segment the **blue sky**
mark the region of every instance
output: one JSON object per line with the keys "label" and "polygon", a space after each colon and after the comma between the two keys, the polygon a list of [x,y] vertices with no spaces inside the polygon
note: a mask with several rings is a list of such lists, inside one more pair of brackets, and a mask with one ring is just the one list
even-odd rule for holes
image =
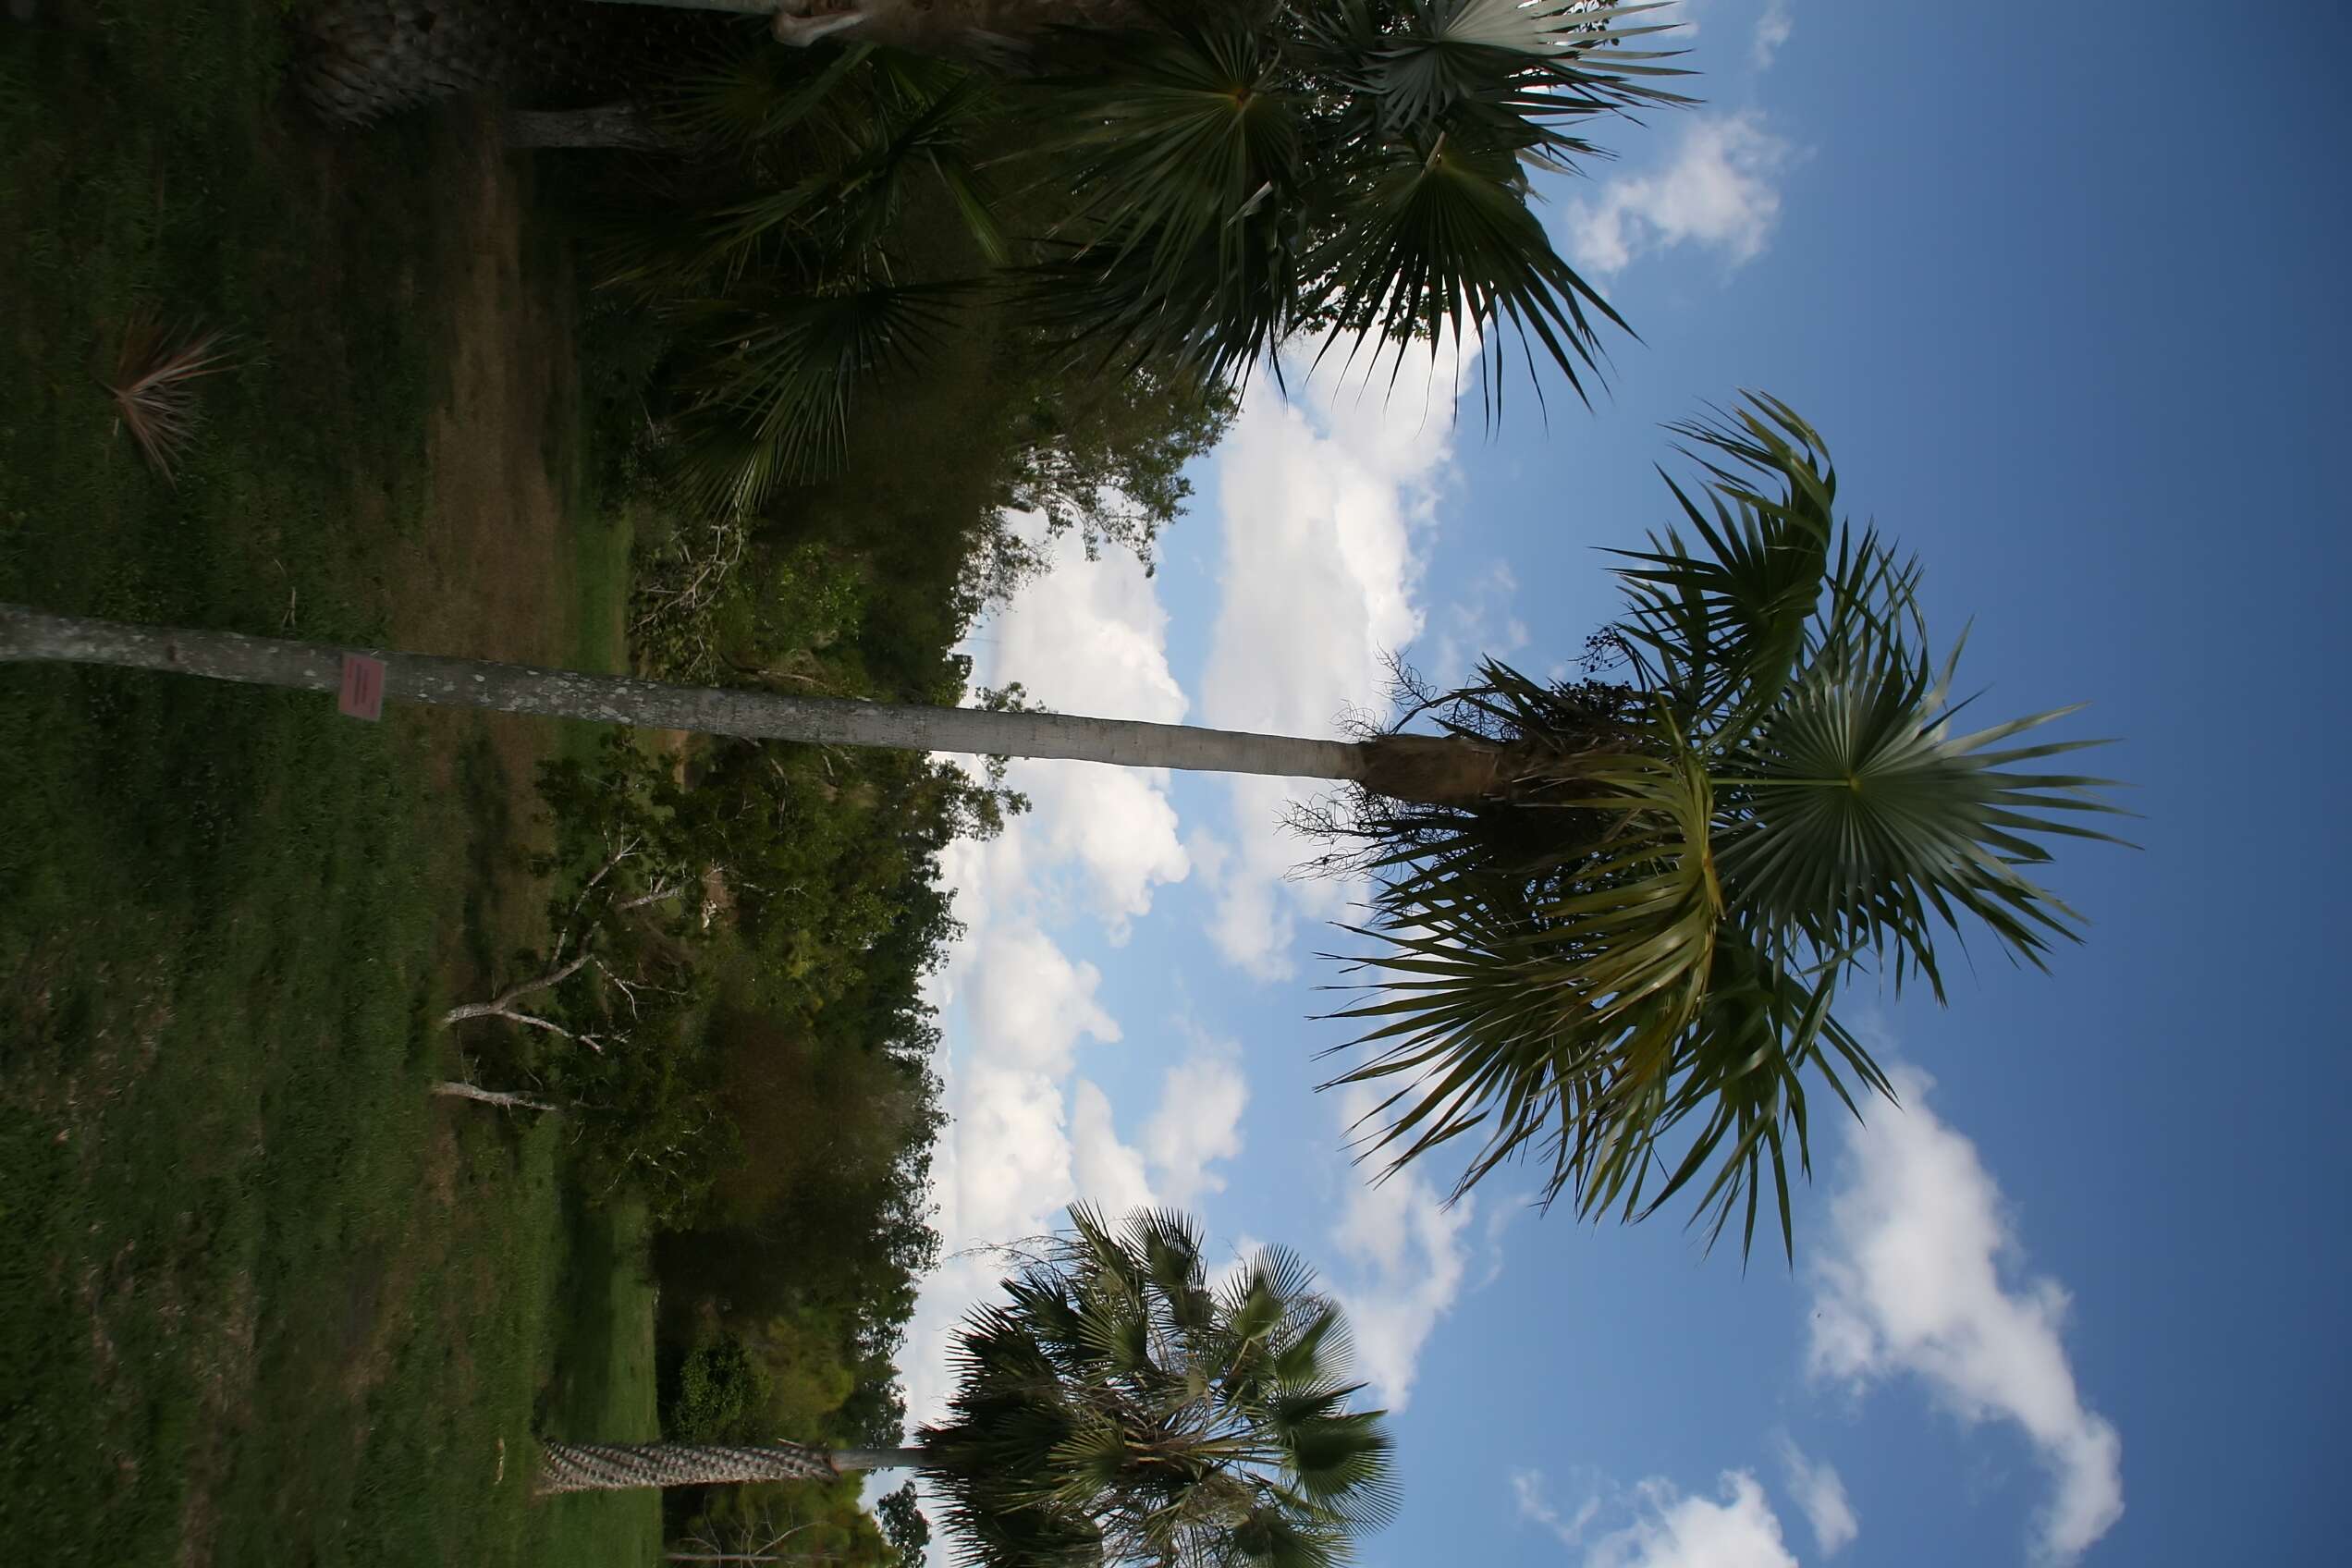
{"label": "blue sky", "polygon": [[[1065,563],[974,637],[982,672],[1063,710],[1326,734],[1344,703],[1374,703],[1383,648],[1447,677],[1485,651],[1540,670],[1572,655],[1615,601],[1596,549],[1665,520],[1660,423],[1757,386],[1789,399],[1828,436],[1847,505],[1922,553],[1940,634],[1972,627],[1965,671],[2007,713],[2089,700],[2074,733],[2120,735],[2101,768],[2132,781],[2139,850],[2070,852],[2051,879],[2094,924],[2048,977],[1988,960],[1940,1011],[1919,997],[1865,998],[1863,1016],[1907,1073],[1906,1108],[1831,1133],[1799,1211],[1796,1264],[1703,1250],[1673,1216],[1631,1231],[1529,1214],[1509,1170],[1452,1210],[1436,1202],[1445,1171],[1367,1190],[1339,1147],[1349,1108],[1317,1083],[1339,888],[1281,879],[1301,846],[1276,832],[1279,786],[1025,764],[1036,813],[951,862],[969,933],[943,983],[952,1058],[938,1199],[951,1249],[1035,1231],[1070,1199],[1179,1201],[1203,1213],[1222,1248],[1280,1239],[1314,1257],[1348,1301],[1403,1445],[1407,1511],[1363,1559],[1621,1568],[2337,1561],[2342,1530],[2321,1500],[2346,1449],[2349,1043],[2327,994],[2346,849],[2333,676],[2349,666],[2344,613],[2320,601],[2346,577],[2347,507],[2328,455],[2352,423],[2346,21],[2337,7],[2021,6],[1697,0],[1680,7],[1705,107],[1604,132],[1622,158],[1548,191],[1555,231],[1635,324],[1592,414],[1554,388],[1548,425],[1524,396],[1495,436],[1435,394],[1256,393],[1147,581],[1128,559]],[[907,1353],[918,1414],[941,1388],[940,1329],[995,1272],[966,1256],[934,1280]]]}

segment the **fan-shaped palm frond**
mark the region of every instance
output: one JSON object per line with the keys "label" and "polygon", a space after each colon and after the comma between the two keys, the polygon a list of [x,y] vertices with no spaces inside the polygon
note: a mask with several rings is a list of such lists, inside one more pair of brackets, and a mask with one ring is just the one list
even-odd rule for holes
{"label": "fan-shaped palm frond", "polygon": [[857,396],[880,377],[916,364],[944,324],[952,286],[896,284],[869,279],[800,292],[771,291],[714,303],[688,313],[688,325],[704,335],[713,350],[691,388],[691,400],[680,415],[681,472],[697,503],[726,516],[754,508],[776,484],[820,477],[839,467],[846,445],[849,416]]}
{"label": "fan-shaped palm frond", "polygon": [[1711,1232],[1744,1207],[1748,1241],[1767,1177],[1789,1236],[1788,1163],[1809,1168],[1806,1078],[1816,1072],[1850,1108],[1854,1091],[1892,1093],[1883,1072],[1832,1010],[1840,984],[1869,965],[1896,982],[1916,972],[1943,996],[1936,937],[1981,928],[2012,956],[2039,964],[2053,938],[2076,937],[2078,916],[2026,876],[2054,836],[2107,839],[2080,817],[2113,811],[2101,779],[2032,766],[2097,741],[2014,742],[2070,708],[1963,731],[1952,686],[1958,651],[1938,662],[1926,652],[1917,565],[1835,516],[1836,478],[1821,438],[1783,403],[1756,396],[1731,416],[1676,427],[1704,475],[1695,489],[1668,480],[1684,521],[1624,557],[1625,613],[1601,641],[1624,655],[1625,681],[1547,688],[1499,665],[1431,707],[1445,729],[1501,750],[1502,784],[1488,800],[1434,804],[1367,801],[1353,827],[1374,844],[1353,858],[1378,878],[1371,937],[1382,949],[1366,998],[1337,1015],[1360,1024],[1368,1058],[1337,1082],[1399,1081],[1366,1126],[1365,1149],[1400,1164],[1468,1134],[1476,1139],[1460,1187],[1533,1150],[1550,1162],[1549,1193],[1574,1192],[1580,1209],[1641,1215],[1694,1185]]}
{"label": "fan-shaped palm frond", "polygon": [[1662,5],[1596,6],[1574,0],[1427,0],[1411,7],[1404,27],[1382,30],[1373,6],[1351,1],[1325,11],[1316,33],[1336,58],[1360,57],[1354,77],[1376,98],[1383,120],[1394,126],[1435,125],[1465,105],[1481,105],[1536,124],[1633,108],[1689,103],[1665,87],[1663,80],[1685,73],[1663,63],[1673,52],[1631,46],[1670,30],[1662,21],[1634,25],[1632,18],[1666,8]]}
{"label": "fan-shaped palm frond", "polygon": [[[1582,394],[1605,325],[1623,323],[1558,253],[1530,207],[1526,164],[1562,168],[1598,150],[1559,125],[1645,104],[1682,104],[1660,80],[1677,74],[1657,53],[1625,47],[1654,28],[1625,26],[1617,9],[1444,0],[1412,7],[1329,0],[1277,6],[1269,20],[1239,5],[1162,13],[1160,24],[1103,38],[1099,70],[1040,88],[1047,118],[1073,129],[1036,148],[1077,196],[1071,215],[1054,231],[1034,298],[1052,325],[1109,359],[1183,359],[1216,375],[1242,375],[1295,332],[1315,331],[1375,353],[1425,339],[1434,348],[1507,322],[1531,370],[1539,352]],[[1499,409],[1501,358],[1484,359],[1489,414]]]}
{"label": "fan-shaped palm frond", "polygon": [[1047,325],[1103,359],[1188,364],[1215,378],[1243,371],[1299,325],[1304,241],[1299,228],[1299,191],[1305,175],[1299,102],[1282,81],[1276,39],[1235,6],[1105,39],[1116,71],[1052,84],[1045,92],[1053,122],[1072,129],[1042,141],[1035,153],[1072,192],[1071,213],[1044,238],[1048,252],[1027,296]]}
{"label": "fan-shaped palm frond", "polygon": [[975,1314],[958,1340],[959,1386],[948,1422],[924,1432],[933,1475],[979,1563],[1295,1564],[1314,1568],[1342,1560],[1353,1536],[1385,1524],[1395,1511],[1390,1445],[1378,1413],[1353,1410],[1346,1329],[1337,1305],[1315,1290],[1312,1271],[1291,1253],[1268,1248],[1218,1285],[1208,1280],[1197,1230],[1182,1215],[1145,1210],[1116,1227],[1082,1207],[1048,1255],[1006,1283],[1006,1302]]}

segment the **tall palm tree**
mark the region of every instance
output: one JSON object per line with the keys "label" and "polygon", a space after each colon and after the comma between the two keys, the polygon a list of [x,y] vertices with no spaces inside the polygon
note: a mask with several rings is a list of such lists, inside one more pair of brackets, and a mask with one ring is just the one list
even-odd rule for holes
{"label": "tall palm tree", "polygon": [[908,1467],[923,1473],[943,1496],[970,1560],[993,1568],[1183,1563],[1317,1565],[1344,1561],[1352,1537],[1391,1517],[1396,1497],[1382,1413],[1350,1408],[1364,1385],[1351,1380],[1346,1324],[1300,1258],[1266,1248],[1220,1284],[1210,1281],[1197,1227],[1175,1212],[1138,1211],[1115,1229],[1096,1210],[1073,1207],[1069,1228],[1003,1284],[1006,1301],[977,1311],[957,1332],[957,1389],[946,1419],[923,1429],[919,1445],[895,1450],[822,1451],[788,1444],[698,1448],[692,1445],[545,1445],[542,1491],[829,1476],[854,1468]]}
{"label": "tall palm tree", "polygon": [[1746,1245],[1768,1177],[1790,1248],[1789,1155],[1808,1170],[1807,1074],[1859,1113],[1855,1089],[1892,1095],[1886,1077],[1833,1008],[1841,986],[1869,972],[1944,996],[1937,937],[1979,930],[2014,958],[2040,966],[2054,939],[2076,939],[2079,917],[2027,876],[2052,837],[2106,838],[2078,817],[2110,811],[2098,778],[2037,770],[2044,759],[2098,742],[2015,741],[2071,708],[1965,729],[1954,653],[1939,659],[1927,648],[1916,562],[1835,516],[1836,477],[1821,437],[1786,405],[1760,395],[1722,419],[1677,426],[1703,482],[1669,484],[1682,520],[1620,558],[1625,610],[1596,641],[1617,660],[1613,680],[1547,685],[1494,662],[1468,688],[1420,704],[1438,733],[1379,733],[1351,741],[1277,737],[1051,714],[879,705],[88,620],[0,606],[0,658],[129,666],[321,692],[338,688],[348,651],[380,660],[389,698],[749,737],[1310,778],[1339,783],[1342,798],[1313,825],[1336,840],[1333,860],[1373,878],[1369,997],[1337,1015],[1360,1024],[1367,1057],[1334,1082],[1397,1082],[1368,1127],[1370,1148],[1401,1164],[1451,1145],[1471,1149],[1457,1192],[1514,1157],[1548,1162],[1547,1199],[1572,1193],[1580,1211],[1645,1215],[1695,1182],[1716,1232],[1744,1202]]}

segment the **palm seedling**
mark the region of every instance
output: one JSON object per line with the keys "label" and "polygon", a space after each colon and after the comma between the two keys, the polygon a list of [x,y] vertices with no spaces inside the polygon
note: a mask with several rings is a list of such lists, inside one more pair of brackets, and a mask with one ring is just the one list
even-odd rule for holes
{"label": "palm seedling", "polygon": [[116,406],[120,428],[127,430],[147,464],[167,484],[176,484],[175,468],[194,437],[201,417],[195,402],[196,381],[231,367],[232,335],[193,326],[170,328],[151,306],[136,308],[124,333],[112,378],[104,385]]}

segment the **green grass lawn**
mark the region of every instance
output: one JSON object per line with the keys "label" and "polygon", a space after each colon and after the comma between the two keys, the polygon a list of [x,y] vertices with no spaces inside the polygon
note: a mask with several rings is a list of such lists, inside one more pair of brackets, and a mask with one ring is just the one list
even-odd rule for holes
{"label": "green grass lawn", "polygon": [[[591,1212],[563,1179],[566,1131],[427,1096],[459,1060],[436,1013],[534,930],[515,840],[529,830],[529,764],[557,739],[512,722],[393,712],[378,726],[341,719],[324,700],[121,672],[0,667],[0,1536],[12,1561],[132,1563],[643,1563],[659,1550],[652,1496],[539,1506],[529,1499],[534,1430],[639,1437],[652,1430],[651,1317],[640,1219]],[[442,302],[462,296],[474,235],[450,239],[459,192],[497,171],[471,123],[451,115],[338,138],[305,126],[278,94],[283,28],[275,4],[155,3],[73,8],[67,26],[0,30],[0,597],[58,610],[339,640],[461,634],[484,616],[463,594],[486,578],[538,584],[496,614],[534,628],[534,652],[614,666],[628,549],[557,475],[550,522],[470,555],[485,528],[452,508],[449,472],[467,454],[435,433],[434,411],[481,396],[480,332],[453,333]],[[202,385],[202,428],[171,487],[141,463],[100,383],[141,305],[238,334],[238,367]],[[563,291],[556,268],[506,281]]]}
{"label": "green grass lawn", "polygon": [[[563,1294],[569,1308],[541,1417],[541,1429],[546,1436],[587,1440],[642,1440],[658,1437],[654,1337],[657,1297],[646,1259],[648,1234],[644,1207],[634,1201],[594,1207],[575,1201],[568,1206],[570,1244]],[[548,1563],[654,1562],[661,1552],[660,1510],[653,1493],[564,1495],[544,1503],[545,1548],[535,1559]]]}

